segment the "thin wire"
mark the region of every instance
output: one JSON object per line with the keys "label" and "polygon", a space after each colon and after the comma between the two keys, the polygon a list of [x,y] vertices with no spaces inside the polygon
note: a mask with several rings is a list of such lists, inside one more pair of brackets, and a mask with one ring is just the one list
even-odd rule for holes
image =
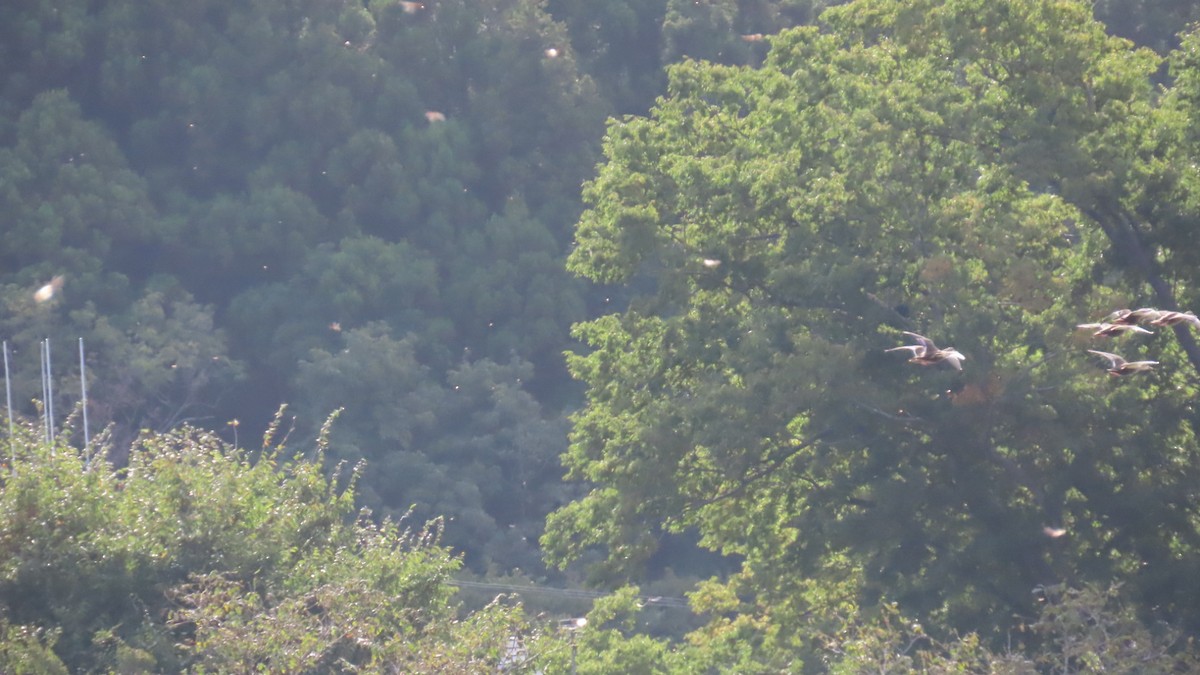
{"label": "thin wire", "polygon": [[[552,594],[578,599],[596,599],[606,597],[612,594],[580,589],[569,589],[540,586],[528,586],[459,580],[448,580],[446,584],[463,588],[474,588],[505,591],[517,593],[524,592],[536,592]],[[681,609],[690,609],[686,598],[655,596],[637,596],[643,603],[665,607]]]}

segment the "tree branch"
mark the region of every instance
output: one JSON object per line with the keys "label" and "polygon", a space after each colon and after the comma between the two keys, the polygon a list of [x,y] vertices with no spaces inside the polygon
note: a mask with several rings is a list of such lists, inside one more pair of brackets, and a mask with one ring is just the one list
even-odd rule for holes
{"label": "tree branch", "polygon": [[[802,451],[815,445],[832,434],[832,429],[826,429],[805,441],[790,448],[780,456],[769,458],[757,466],[752,468],[739,478],[737,484],[710,497],[692,501],[684,506],[688,514],[693,513],[706,506],[742,495],[755,483],[771,475],[790,459]],[[815,489],[819,485],[810,477],[802,473],[794,476],[807,483]]]}
{"label": "tree branch", "polygon": [[[1139,235],[1137,226],[1125,210],[1118,207],[1085,210],[1085,213],[1099,224],[1114,247],[1124,251],[1133,269],[1141,275],[1153,290],[1157,305],[1165,310],[1178,311],[1179,307],[1170,286],[1163,277],[1155,260],[1143,244]],[[1180,345],[1197,374],[1200,375],[1200,350],[1187,324],[1181,324],[1173,327]]]}

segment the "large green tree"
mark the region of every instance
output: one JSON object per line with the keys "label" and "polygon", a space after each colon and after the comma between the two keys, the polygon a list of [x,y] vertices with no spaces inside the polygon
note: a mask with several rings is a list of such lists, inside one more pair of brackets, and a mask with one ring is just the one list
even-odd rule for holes
{"label": "large green tree", "polygon": [[[587,352],[569,357],[571,370],[589,389],[565,459],[572,477],[593,483],[589,496],[553,514],[543,544],[561,564],[600,544],[608,554],[600,578],[620,577],[647,559],[664,533],[695,531],[703,545],[742,561],[738,575],[701,593],[700,604],[750,621],[715,621],[712,631],[745,642],[744,629],[786,652],[801,648],[801,626],[828,611],[896,599],[907,610],[947,627],[1004,630],[1010,616],[1033,613],[1032,587],[1066,581],[1126,579],[1140,607],[1199,626],[1197,572],[1195,381],[1200,365],[1186,328],[1111,343],[1075,329],[1119,307],[1194,301],[1183,259],[1195,240],[1176,223],[1193,212],[1172,153],[1185,113],[1160,113],[1151,80],[1161,59],[1107,34],[1083,2],[1038,0],[917,2],[864,0],[826,11],[818,25],[773,36],[766,64],[757,70],[688,62],[671,68],[669,91],[648,117],[610,122],[600,175],[589,187],[569,266],[590,279],[637,289],[630,309],[576,326]],[[902,330],[922,333],[967,355],[963,370],[918,367],[885,350],[906,343]],[[1107,376],[1086,347],[1162,362],[1153,375],[1124,379]]]}

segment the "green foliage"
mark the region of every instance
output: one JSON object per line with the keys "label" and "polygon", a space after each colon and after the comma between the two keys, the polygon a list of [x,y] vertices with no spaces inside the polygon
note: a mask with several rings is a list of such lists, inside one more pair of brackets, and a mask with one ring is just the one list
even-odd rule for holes
{"label": "green foliage", "polygon": [[[337,351],[345,330],[367,327],[410,338],[422,390],[444,388],[452,370],[482,360],[529,363],[518,388],[539,397],[538,424],[568,405],[570,387],[558,355],[569,342],[568,325],[583,316],[582,289],[561,267],[581,181],[593,170],[606,107],[577,61],[565,28],[535,0],[443,1],[410,13],[402,3],[268,2],[234,8],[205,0],[184,7],[160,2],[5,6],[0,16],[0,204],[5,226],[0,228],[0,300],[8,310],[0,330],[14,349],[18,403],[37,390],[36,343],[48,335],[58,350],[85,338],[96,427],[115,422],[116,460],[140,428],[162,430],[185,420],[220,428],[236,413],[254,432],[282,400],[322,417],[355,399],[338,400],[296,386],[295,367],[314,350]],[[384,455],[372,420],[349,413],[358,442],[342,456],[353,459]],[[378,471],[441,463],[424,442],[374,466]],[[78,371],[59,359],[56,404],[69,410],[79,389]],[[484,500],[500,511],[520,510],[539,500],[484,498],[467,489],[461,510],[476,512]],[[415,487],[389,493],[384,510],[397,514],[426,497]],[[66,284],[51,302],[32,303],[31,292],[59,274]],[[543,513],[528,512],[523,527],[535,537]],[[502,494],[524,494],[525,485],[495,485]],[[455,542],[488,541],[474,528]],[[411,477],[393,475],[379,479],[412,486]],[[527,564],[528,550],[505,565]]]}
{"label": "green foliage", "polygon": [[[101,302],[77,300],[75,286],[80,281],[70,276],[61,292],[43,304],[35,301],[32,294],[40,282],[0,286],[0,301],[7,311],[0,323],[10,350],[9,372],[15,413],[35,414],[35,405],[28,403],[34,391],[41,402],[40,346],[43,339],[49,339],[55,378],[55,410],[69,412],[79,399],[80,381],[78,338],[86,334],[89,411],[93,431],[113,423],[114,449],[119,460],[140,428],[166,430],[184,422],[211,417],[216,400],[244,375],[243,364],[228,357],[226,333],[215,326],[213,307],[201,305],[169,278],[152,279],[144,294],[119,313],[106,313]],[[79,289],[78,294],[87,297],[87,289]]]}
{"label": "green foliage", "polygon": [[[825,11],[820,26],[782,32],[759,70],[689,62],[671,67],[668,93],[647,117],[610,122],[600,174],[588,185],[569,268],[597,282],[627,284],[638,293],[627,311],[576,325],[575,334],[590,350],[567,358],[572,373],[588,387],[586,407],[575,415],[568,475],[595,485],[589,495],[551,515],[543,545],[561,565],[602,549],[606,558],[595,574],[606,581],[638,573],[664,533],[697,531],[702,545],[740,560],[742,569],[712,601],[747,618],[713,620],[710,639],[756,633],[761,652],[750,659],[779,666],[810,651],[799,632],[806,616],[819,627],[842,611],[866,611],[892,600],[925,623],[1003,636],[1009,615],[1033,613],[1029,588],[1072,580],[1127,578],[1140,607],[1194,626],[1194,583],[1195,519],[1178,508],[1195,500],[1194,345],[1187,330],[1119,344],[1126,357],[1160,359],[1163,368],[1142,380],[1116,380],[1095,369],[1083,349],[1102,348],[1074,328],[1117,307],[1194,301],[1189,286],[1174,288],[1165,280],[1188,278],[1186,237],[1158,238],[1173,222],[1152,217],[1181,206],[1179,182],[1167,169],[1183,114],[1159,115],[1151,84],[1161,59],[1107,34],[1084,3],[1017,0],[1002,3],[863,0]],[[902,331],[920,332],[967,355],[964,371],[918,368],[883,350],[905,343]]]}
{"label": "green foliage", "polygon": [[300,464],[282,471],[271,458],[254,464],[235,453],[227,456],[215,439],[193,431],[139,439],[124,470],[112,471],[102,459],[87,460],[65,445],[43,446],[26,437],[18,439],[13,475],[7,478],[3,498],[5,506],[3,596],[10,621],[61,630],[56,649],[71,668],[94,667],[107,657],[88,646],[100,631],[109,631],[114,638],[154,652],[162,665],[173,662],[162,619],[168,606],[165,593],[189,574],[219,570],[268,583],[306,547],[319,545],[332,525],[352,513],[352,493],[336,491],[313,465]]}
{"label": "green foliage", "polygon": [[246,584],[218,574],[197,576],[177,589],[174,599],[182,608],[173,612],[172,621],[193,631],[195,672],[245,672],[265,668],[271,672],[358,672],[362,669],[392,668],[410,672],[444,672],[445,667],[460,672],[486,672],[500,662],[508,640],[524,629],[519,610],[497,603],[459,622],[449,610],[449,587],[443,583],[455,566],[442,549],[430,547],[432,533],[400,531],[394,524],[378,528],[360,523],[354,527],[361,532],[349,537],[338,537],[337,547],[314,551],[293,569],[283,588],[265,595],[259,584]]}
{"label": "green foliage", "polygon": [[1140,0],[1128,2],[1120,2],[1112,0],[1100,0],[1093,5],[1096,17],[1107,25],[1112,33],[1131,40],[1140,45],[1146,46],[1161,54],[1165,54],[1179,46],[1180,33],[1200,19],[1200,12],[1194,3],[1178,0]]}
{"label": "green foliage", "polygon": [[728,64],[758,63],[764,53],[765,37],[787,28],[813,23],[821,8],[838,3],[824,0],[714,0],[687,2],[673,0],[588,2],[584,0],[548,0],[548,11],[566,26],[573,50],[577,53],[582,69],[594,79],[605,101],[619,114],[643,114],[661,93],[665,83],[664,67],[685,58],[701,59]]}
{"label": "green foliage", "polygon": [[469,550],[469,562],[481,570],[503,561],[529,569],[540,565],[535,547],[542,515],[565,499],[558,482],[560,470],[556,458],[566,433],[561,424],[544,419],[536,401],[521,386],[533,374],[530,365],[516,359],[504,365],[486,359],[463,363],[439,383],[418,360],[414,337],[395,339],[379,324],[342,332],[343,348],[335,352],[315,349],[297,371],[298,387],[313,393],[300,409],[302,418],[340,404],[344,409],[331,437],[331,461],[366,459],[368,469],[361,484],[364,503],[384,515],[397,516],[413,508],[417,518],[447,517],[447,543]]}
{"label": "green foliage", "polygon": [[561,620],[559,626],[560,638],[566,641],[570,651],[549,655],[545,662],[549,672],[574,672],[592,675],[617,672],[644,675],[674,672],[695,672],[679,668],[683,663],[668,643],[638,633],[635,629],[642,603],[638,599],[636,587],[625,587],[610,596],[598,599],[586,617]]}
{"label": "green foliage", "polygon": [[0,666],[5,672],[17,675],[67,675],[68,669],[54,653],[53,648],[56,636],[27,626],[14,626],[9,624],[7,620],[0,619]]}
{"label": "green foliage", "polygon": [[100,457],[83,457],[67,445],[37,443],[25,432],[13,442],[17,451],[0,497],[0,599],[5,617],[2,656],[6,672],[52,672],[58,659],[72,672],[134,672],[140,670],[343,672],[392,667],[411,672],[482,672],[498,663],[509,638],[526,631],[519,607],[498,603],[460,623],[450,603],[448,579],[460,562],[438,543],[439,524],[411,529],[405,520],[377,525],[355,511],[353,491],[324,476],[320,463],[284,460],[282,442],[269,437],[253,462],[250,453],[225,446],[209,434],[186,429],[165,435],[145,435],[133,446],[127,467],[115,471]]}
{"label": "green foliage", "polygon": [[[644,108],[662,91],[664,62],[685,51],[739,63],[762,58],[766,42],[746,43],[738,34],[769,33],[812,17],[810,0],[761,0],[701,8],[663,3],[438,0],[421,7],[399,2],[263,2],[234,7],[219,3],[110,2],[101,7],[70,0],[59,4],[32,2],[0,7],[0,263],[0,300],[7,309],[0,330],[14,348],[18,409],[31,415],[30,393],[38,390],[34,344],[48,336],[60,355],[81,336],[88,346],[95,427],[114,423],[115,460],[141,428],[162,430],[184,420],[221,429],[236,413],[253,434],[282,400],[321,417],[345,403],[299,387],[295,367],[315,350],[335,352],[344,330],[380,325],[391,335],[410,337],[425,389],[442,388],[463,363],[532,364],[519,388],[537,398],[539,425],[579,403],[561,361],[570,323],[584,318],[585,289],[562,269],[582,181],[593,173],[606,112]],[[468,512],[487,502],[490,517],[560,500],[560,480],[548,477],[545,500],[517,498],[529,485],[495,485],[510,501],[463,490]],[[79,389],[77,369],[58,358],[55,405],[69,410]],[[358,457],[381,457],[368,420],[350,414]],[[439,465],[426,442],[375,468]],[[59,274],[67,283],[51,303],[32,304],[29,293]],[[395,514],[426,497],[408,489],[391,491],[384,509]],[[522,538],[540,529],[541,513],[527,512]],[[525,544],[506,565],[526,565],[532,554]],[[455,542],[491,540],[463,533]],[[400,474],[380,482],[412,483]]]}
{"label": "green foliage", "polygon": [[1020,675],[1086,673],[1166,673],[1192,672],[1197,666],[1193,644],[1180,645],[1178,635],[1169,630],[1149,630],[1120,599],[1119,585],[1103,589],[1092,586],[1075,589],[1060,587],[1034,590],[1042,603],[1037,619],[1019,627],[1018,639],[1038,645],[1031,656],[1011,649],[993,653],[973,633],[944,642],[930,636],[920,624],[902,616],[895,606],[883,606],[878,618],[868,622],[847,622],[838,634],[821,637],[829,673],[887,672],[892,673],[979,673]]}
{"label": "green foliage", "polygon": [[732,31],[737,12],[737,3],[732,0],[705,0],[701,2],[692,2],[684,0],[668,0],[665,18],[663,22],[663,63],[669,63],[688,58],[720,61],[724,60],[742,62],[746,60],[745,56],[733,54],[734,50],[745,51],[750,48]]}
{"label": "green foliage", "polygon": [[151,245],[156,239],[152,223],[156,213],[149,200],[144,181],[127,167],[124,156],[102,126],[84,119],[78,104],[63,90],[52,90],[39,94],[17,120],[15,143],[0,154],[0,170],[6,178],[0,201],[10,223],[0,239],[0,251],[7,266],[27,265],[34,261],[60,265],[70,260],[72,251],[81,251],[101,259],[114,255],[122,258],[126,254],[112,251],[114,247]]}
{"label": "green foliage", "polygon": [[[287,399],[302,411],[296,436],[319,432],[306,422],[344,408],[328,462],[368,460],[361,501],[394,518],[446,516],[446,540],[478,571],[536,568],[542,517],[575,489],[563,485],[553,458],[564,448],[562,411],[578,407],[559,358],[588,293],[560,265],[568,249],[572,271],[624,289],[592,289],[606,312],[633,297],[631,311],[578,325],[575,334],[592,352],[569,356],[570,368],[591,389],[566,458],[571,475],[595,490],[552,517],[546,541],[557,562],[608,556],[593,578],[613,582],[651,560],[662,535],[685,535],[743,565],[738,575],[703,586],[697,603],[714,614],[685,655],[673,646],[596,628],[595,670],[796,669],[810,652],[804,620],[826,629],[838,617],[895,601],[930,626],[1003,630],[1003,616],[1030,612],[1028,586],[1125,576],[1136,607],[1196,623],[1194,390],[1200,352],[1186,329],[1127,342],[1118,351],[1163,361],[1157,373],[1133,381],[1114,381],[1092,369],[1073,327],[1119,305],[1194,303],[1197,136],[1195,35],[1164,60],[1109,36],[1110,29],[1164,53],[1194,12],[1185,2],[853,2],[814,18],[824,1],[11,2],[0,8],[0,331],[12,349],[16,410],[36,415],[37,342],[55,345],[56,409],[70,411],[80,384],[72,348],[82,336],[89,352],[90,409],[94,428],[112,423],[113,458],[121,462],[137,431],[244,418],[243,437]],[[462,647],[405,661],[361,594],[390,584],[347,555],[338,578],[284,599],[220,569],[191,580],[211,650],[180,655],[116,598],[89,619],[59,600],[71,629],[9,622],[6,671],[95,647],[113,671],[151,670],[155,665],[207,658],[209,669],[241,669],[256,658],[282,668],[401,662],[431,671],[495,644],[430,619],[425,628]],[[913,329],[969,356],[963,374],[909,368],[883,351]],[[592,174],[606,112],[643,112],[671,85],[651,117],[614,120],[581,218],[578,186]],[[310,601],[358,630],[342,641],[299,609]],[[32,292],[59,274],[66,285],[35,303]],[[203,598],[234,598],[241,624]],[[498,606],[478,626],[501,626],[513,615]],[[411,553],[403,532],[378,535]],[[1070,534],[1052,540],[1041,529],[1062,526]]]}

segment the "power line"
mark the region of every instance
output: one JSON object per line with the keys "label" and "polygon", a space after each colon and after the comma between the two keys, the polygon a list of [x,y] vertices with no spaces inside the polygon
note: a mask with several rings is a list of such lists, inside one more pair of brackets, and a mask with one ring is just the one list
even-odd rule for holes
{"label": "power line", "polygon": [[[457,580],[448,580],[447,584],[463,588],[475,588],[516,593],[533,592],[551,594],[576,599],[585,599],[592,600],[613,595],[609,593],[576,589],[570,589],[540,586],[525,586],[506,584]],[[686,598],[640,595],[636,597],[646,605],[683,609],[690,609]]]}

